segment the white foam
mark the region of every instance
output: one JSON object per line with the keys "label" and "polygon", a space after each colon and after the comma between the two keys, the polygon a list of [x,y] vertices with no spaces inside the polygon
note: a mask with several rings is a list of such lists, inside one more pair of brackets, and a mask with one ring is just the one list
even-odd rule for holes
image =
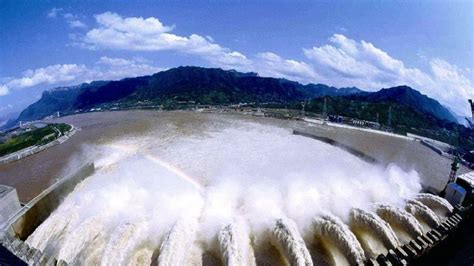
{"label": "white foam", "polygon": [[191,218],[179,220],[172,228],[161,245],[159,258],[158,259],[158,264],[162,266],[174,266],[185,265],[188,253],[196,237],[196,234],[198,222],[197,219]]}
{"label": "white foam", "polygon": [[218,236],[218,240],[220,249],[220,253],[223,261],[225,265],[233,266],[246,265],[255,265],[256,262],[252,247],[250,242],[248,230],[247,231],[242,221],[240,220],[226,226],[219,232]]}
{"label": "white foam", "polygon": [[[209,118],[197,122],[161,124],[147,135],[110,141],[85,150],[88,158],[94,158],[97,166],[96,172],[67,196],[64,202],[37,230],[27,241],[31,246],[44,250],[51,245],[52,255],[56,255],[57,247],[62,247],[60,254],[69,261],[74,261],[74,256],[95,263],[102,256],[107,263],[147,260],[149,249],[161,247],[160,261],[171,263],[173,255],[180,265],[183,260],[183,253],[190,245],[193,250],[213,249],[219,255],[219,241],[230,244],[225,260],[235,251],[239,258],[250,248],[246,247],[247,239],[234,242],[229,237],[235,234],[237,227],[220,230],[240,219],[251,244],[255,246],[270,239],[277,218],[286,217],[294,222],[296,226],[286,226],[289,239],[293,239],[298,247],[287,254],[299,254],[308,261],[302,240],[312,237],[314,218],[326,212],[331,212],[340,218],[325,218],[322,222],[333,227],[342,236],[346,251],[354,263],[364,258],[359,245],[339,222],[340,219],[347,221],[351,208],[371,209],[375,201],[400,207],[421,189],[418,175],[415,171],[405,172],[394,164],[385,168],[367,163],[340,149],[305,137],[293,135],[290,129],[265,123],[257,123],[233,119]],[[91,241],[98,247],[96,252],[86,252],[84,247],[99,230],[101,238],[99,242]],[[84,238],[71,239],[73,229],[81,229]],[[179,221],[194,220],[199,224],[191,226],[179,226]],[[95,226],[86,226],[87,221],[97,221]],[[104,257],[115,257],[113,262]]]}

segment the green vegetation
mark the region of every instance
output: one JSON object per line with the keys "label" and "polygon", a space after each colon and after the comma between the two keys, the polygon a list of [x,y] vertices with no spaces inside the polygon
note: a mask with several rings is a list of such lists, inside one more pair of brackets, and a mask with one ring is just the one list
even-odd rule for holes
{"label": "green vegetation", "polygon": [[58,129],[61,133],[61,134],[65,134],[67,132],[71,130],[71,126],[68,124],[61,123],[59,124],[55,124],[51,125]]}
{"label": "green vegetation", "polygon": [[[440,120],[429,114],[419,112],[410,107],[396,103],[387,101],[375,102],[369,102],[357,100],[342,96],[343,97],[326,97],[326,109],[327,115],[337,115],[365,120],[367,121],[378,122],[383,126],[390,126],[397,133],[404,135],[407,133],[411,133],[435,139],[452,145],[467,151],[474,149],[474,137],[472,131],[461,125]],[[308,112],[319,113],[323,113],[324,105],[324,98],[317,98],[308,102],[304,109]],[[289,108],[297,108],[301,109],[301,104],[297,103]],[[390,124],[389,123],[389,108],[392,109]]]}
{"label": "green vegetation", "polygon": [[6,140],[2,143],[0,143],[0,156],[4,156],[6,155],[20,150],[34,145],[43,145],[52,141],[58,138],[61,131],[61,135],[64,134],[71,129],[71,126],[67,124],[51,124],[47,126],[42,128],[38,128],[28,132],[24,132],[14,136],[6,137]]}
{"label": "green vegetation", "polygon": [[[344,97],[326,97],[327,115],[337,115],[365,120],[367,121],[378,122],[382,125],[389,126],[389,109],[392,108],[391,123],[399,133],[406,133],[411,128],[431,128],[435,126],[438,121],[434,118],[426,114],[422,114],[408,107],[392,102],[369,102],[352,100]],[[318,98],[310,101],[305,108],[308,111],[316,113],[323,113],[324,98]]]}

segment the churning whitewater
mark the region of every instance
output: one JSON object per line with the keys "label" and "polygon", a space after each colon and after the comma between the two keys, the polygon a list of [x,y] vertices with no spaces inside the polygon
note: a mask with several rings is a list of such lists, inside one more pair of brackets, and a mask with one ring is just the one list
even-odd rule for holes
{"label": "churning whitewater", "polygon": [[198,122],[187,123],[168,121],[158,125],[146,133],[132,138],[108,140],[99,146],[85,146],[83,151],[95,164],[96,172],[83,181],[27,240],[27,244],[68,263],[78,264],[125,265],[148,265],[153,262],[162,265],[192,265],[215,261],[228,265],[257,265],[267,261],[280,264],[311,265],[316,260],[331,264],[349,263],[357,264],[374,254],[360,241],[366,229],[376,234],[371,239],[387,249],[395,247],[401,242],[396,235],[395,225],[406,228],[408,238],[421,234],[420,219],[429,226],[437,225],[441,218],[429,208],[435,206],[439,212],[451,212],[447,203],[430,196],[416,194],[421,190],[418,174],[414,171],[406,172],[393,164],[385,168],[370,164],[338,148],[301,136],[292,135],[291,130],[273,123],[225,117],[211,116]]}

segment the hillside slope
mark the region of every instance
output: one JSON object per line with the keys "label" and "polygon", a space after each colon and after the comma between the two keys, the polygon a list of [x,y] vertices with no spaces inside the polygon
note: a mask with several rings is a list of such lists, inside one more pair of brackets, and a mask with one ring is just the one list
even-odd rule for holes
{"label": "hillside slope", "polygon": [[136,103],[146,101],[158,104],[173,102],[192,101],[200,104],[215,105],[238,103],[263,103],[288,104],[294,106],[303,100],[308,99],[320,98],[325,96],[349,98],[348,106],[351,102],[379,103],[394,104],[407,108],[407,112],[416,112],[417,116],[426,117],[431,120],[449,122],[456,122],[456,118],[444,107],[438,102],[407,86],[388,88],[375,92],[366,92],[356,88],[337,88],[321,84],[310,84],[304,85],[290,80],[257,76],[257,73],[243,73],[232,70],[224,70],[216,68],[188,67],[178,67],[149,76],[122,79],[118,81],[98,81],[71,87],[63,87],[44,92],[40,100],[26,108],[15,122],[35,120],[58,112],[67,113],[114,103],[126,103],[132,106]]}
{"label": "hillside slope", "polygon": [[305,85],[284,79],[258,77],[256,73],[241,73],[234,70],[227,71],[214,68],[188,67],[178,67],[149,76],[122,79],[118,81],[103,81],[69,87],[63,87],[44,92],[40,100],[26,108],[20,115],[17,121],[26,121],[35,120],[58,112],[64,112],[95,107],[105,103],[109,103],[121,101],[141,101],[145,100],[158,102],[173,99],[184,101],[192,100],[202,104],[224,104],[244,102],[268,102],[285,103],[323,96],[347,95],[362,92],[355,88],[339,89],[321,84],[311,84]]}
{"label": "hillside slope", "polygon": [[448,109],[443,106],[437,101],[407,86],[396,86],[398,87],[385,88],[373,93],[356,95],[350,97],[350,98],[370,102],[391,102],[410,107],[421,113],[428,113],[441,120],[446,120],[450,122],[457,122],[457,120]]}

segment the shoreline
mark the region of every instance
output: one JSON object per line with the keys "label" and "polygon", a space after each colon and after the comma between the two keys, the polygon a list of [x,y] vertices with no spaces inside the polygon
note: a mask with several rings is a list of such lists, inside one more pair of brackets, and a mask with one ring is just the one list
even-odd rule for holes
{"label": "shoreline", "polygon": [[43,145],[34,145],[1,157],[0,158],[0,165],[11,163],[22,159],[50,148],[63,143],[73,136],[79,128],[77,128],[69,123],[70,127],[71,125],[71,129],[63,135],[58,138]]}

